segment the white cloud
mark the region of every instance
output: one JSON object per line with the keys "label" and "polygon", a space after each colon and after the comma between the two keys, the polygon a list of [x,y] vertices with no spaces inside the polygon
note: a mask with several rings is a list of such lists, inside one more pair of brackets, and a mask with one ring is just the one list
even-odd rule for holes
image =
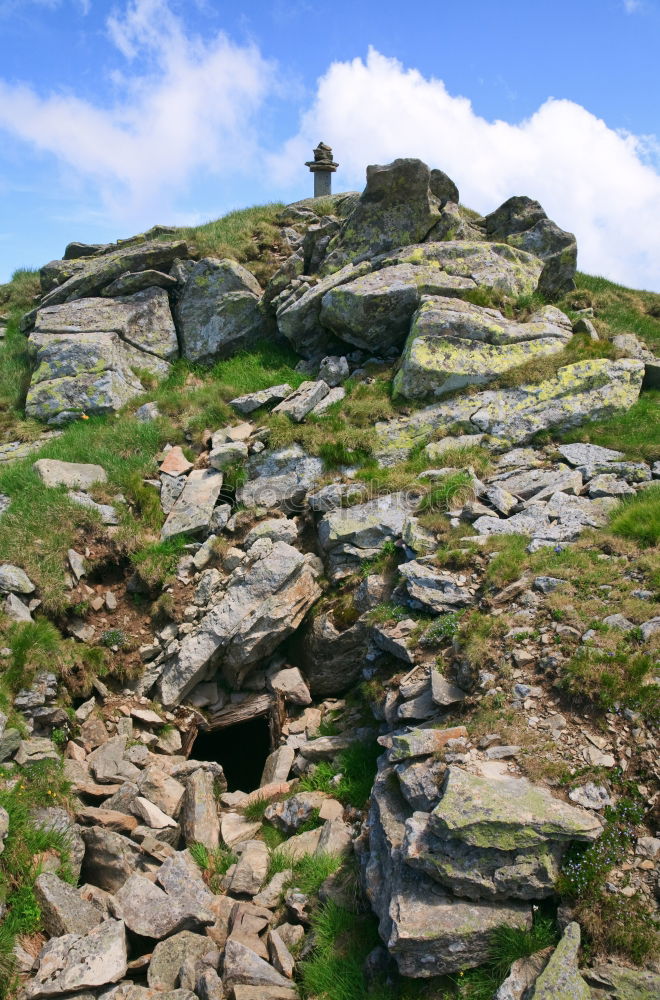
{"label": "white cloud", "polygon": [[638,12],[643,9],[643,4],[642,0],[623,0],[623,5],[625,12],[629,14],[633,14]]}
{"label": "white cloud", "polygon": [[319,82],[314,102],[301,119],[300,130],[270,162],[281,183],[290,182],[319,139],[330,143],[340,164],[335,189],[362,188],[366,163],[386,163],[400,156],[416,156],[446,171],[459,185],[462,202],[482,212],[491,211],[512,194],[526,194],[539,200],[557,224],[577,234],[580,268],[623,282],[660,290],[658,263],[660,256],[660,175],[652,163],[657,162],[657,140],[616,131],[577,103],[549,98],[532,116],[517,124],[487,120],[477,115],[468,99],[449,94],[442,80],[424,78],[417,70],[404,68],[401,63],[371,50],[366,60],[333,63]]}
{"label": "white cloud", "polygon": [[180,20],[173,14],[167,0],[131,0],[122,11],[108,18],[108,36],[129,63],[130,74],[114,74],[118,97],[110,109],[70,93],[38,94],[31,86],[0,81],[0,128],[37,149],[54,155],[65,169],[92,182],[108,214],[118,220],[144,218],[168,208],[193,175],[200,172],[237,171],[250,161],[258,145],[255,116],[269,92],[274,70],[253,45],[237,45],[221,32],[204,39],[186,34]]}
{"label": "white cloud", "polygon": [[[387,162],[399,156],[417,156],[449,173],[460,187],[464,203],[486,213],[515,193],[537,198],[559,225],[577,233],[581,267],[630,284],[660,289],[657,261],[660,257],[660,173],[660,148],[654,136],[636,136],[614,130],[577,103],[549,98],[530,118],[515,124],[478,117],[468,99],[450,94],[441,79],[430,79],[371,49],[367,58],[332,64],[324,75],[294,137],[266,154],[259,134],[272,132],[268,101],[287,93],[290,101],[299,97],[297,82],[263,58],[256,46],[236,43],[222,33],[190,34],[167,0],[130,0],[107,20],[108,37],[125,62],[125,69],[113,75],[116,97],[113,105],[72,93],[40,94],[32,86],[0,80],[0,134],[54,157],[60,173],[51,169],[50,208],[120,232],[164,219],[192,219],[195,207],[186,204],[189,191],[201,192],[211,177],[218,188],[218,203],[236,203],[236,191],[247,186],[252,168],[271,167],[273,198],[299,186],[312,149],[321,139],[332,144],[340,165],[336,188],[362,188],[367,163]],[[285,6],[296,6],[306,0],[286,0]],[[34,0],[49,6],[59,0]]]}

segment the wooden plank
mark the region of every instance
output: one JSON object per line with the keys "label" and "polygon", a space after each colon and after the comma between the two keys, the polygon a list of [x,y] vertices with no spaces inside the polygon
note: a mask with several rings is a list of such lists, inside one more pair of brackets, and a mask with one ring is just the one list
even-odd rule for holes
{"label": "wooden plank", "polygon": [[200,728],[209,731],[213,731],[225,728],[249,721],[254,718],[270,713],[276,705],[276,700],[272,694],[257,694],[250,696],[240,703],[230,704],[211,717],[206,723],[200,724]]}

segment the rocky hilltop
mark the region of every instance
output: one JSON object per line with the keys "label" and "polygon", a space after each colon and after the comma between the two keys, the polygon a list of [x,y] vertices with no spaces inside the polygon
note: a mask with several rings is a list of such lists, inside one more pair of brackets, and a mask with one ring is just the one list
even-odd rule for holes
{"label": "rocky hilltop", "polygon": [[576,241],[528,197],[513,197],[484,218],[462,206],[453,180],[417,159],[368,168],[366,190],[264,209],[239,252],[218,252],[203,233],[160,227],[110,246],[69,244],[63,258],[0,288],[8,309],[0,375],[17,386],[3,420],[0,450],[0,981],[5,996],[28,1000],[267,1000],[431,997],[464,1000],[650,999],[659,995],[658,930],[660,831],[657,743],[660,628],[660,439],[658,432],[660,298],[579,275]]}

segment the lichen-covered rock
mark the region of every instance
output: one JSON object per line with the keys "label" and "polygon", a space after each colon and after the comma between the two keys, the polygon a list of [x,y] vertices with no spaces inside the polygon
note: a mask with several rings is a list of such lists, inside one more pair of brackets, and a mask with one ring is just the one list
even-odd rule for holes
{"label": "lichen-covered rock", "polygon": [[440,201],[431,190],[431,171],[420,159],[400,158],[387,165],[371,165],[367,167],[367,183],[353,211],[346,220],[339,234],[330,245],[324,265],[326,271],[335,269],[347,261],[366,255],[371,256],[393,248],[421,242],[440,218]]}
{"label": "lichen-covered rock", "polygon": [[560,368],[555,377],[537,385],[526,385],[501,393],[487,392],[473,400],[480,403],[471,416],[471,421],[478,429],[509,440],[514,443],[525,443],[538,431],[550,429],[567,430],[587,420],[605,419],[631,407],[639,396],[644,368],[641,362],[627,359],[616,361],[598,359],[591,361],[583,361]]}
{"label": "lichen-covered rock", "polygon": [[[37,352],[37,380],[32,382],[26,398],[26,415],[53,425],[59,425],[80,417],[115,412],[144,390],[142,384],[125,363],[125,356],[118,337],[114,334],[106,335],[103,341],[92,334],[83,334],[74,338],[57,338],[57,343],[47,345]],[[56,377],[48,377],[56,370],[71,370],[77,373]]]}
{"label": "lichen-covered rock", "polygon": [[182,294],[176,306],[176,318],[180,336],[182,357],[192,361],[207,362],[224,357],[249,347],[265,332],[264,319],[258,307],[261,289],[256,279],[245,267],[230,259],[204,258],[197,263],[189,274]]}
{"label": "lichen-covered rock", "polygon": [[431,815],[430,829],[441,839],[457,839],[468,845],[505,851],[537,847],[554,841],[566,844],[572,840],[590,842],[598,838],[602,830],[602,823],[593,813],[571,806],[552,796],[549,791],[522,778],[504,778],[494,781],[451,766],[448,770],[441,800]]}
{"label": "lichen-covered rock", "polygon": [[85,298],[39,309],[30,341],[35,357],[35,366],[26,403],[28,415],[58,424],[84,414],[114,412],[144,389],[136,373],[144,369],[162,378],[170,371],[168,361],[178,356],[178,343],[166,292],[159,288],[150,288],[134,295],[119,299]]}
{"label": "lichen-covered rock", "polygon": [[382,350],[402,343],[408,332],[411,319],[424,295],[459,298],[480,288],[509,295],[516,295],[535,290],[541,268],[540,262],[530,255],[515,250],[505,245],[492,245],[471,241],[448,241],[409,246],[375,262],[370,273],[354,277],[347,271],[345,280],[326,291],[322,299],[319,320],[322,325],[340,338],[359,347]]}
{"label": "lichen-covered rock", "polygon": [[166,360],[172,360],[178,356],[178,342],[166,292],[161,288],[149,288],[136,293],[118,298],[84,298],[58,305],[39,308],[31,341],[39,335],[70,336],[83,333],[117,333],[120,338],[140,350]]}
{"label": "lichen-covered rock", "polygon": [[514,196],[484,218],[488,239],[503,241],[533,254],[544,262],[543,272],[539,282],[539,290],[548,297],[557,297],[574,288],[574,278],[577,266],[577,246],[574,234],[562,230],[550,220],[538,202],[524,196]]}
{"label": "lichen-covered rock", "polygon": [[410,868],[403,862],[401,854],[405,833],[405,823],[411,812],[395,785],[392,768],[384,767],[379,770],[374,783],[371,806],[367,822],[369,847],[362,860],[364,880],[368,898],[379,920],[379,933],[403,975],[418,978],[449,974],[482,964],[488,956],[494,929],[501,926],[527,928],[531,927],[531,910],[528,904],[518,902],[470,901],[455,898],[434,881]]}
{"label": "lichen-covered rock", "polygon": [[160,697],[164,705],[177,704],[202,678],[209,664],[221,661],[223,673],[232,684],[238,685],[253,664],[269,655],[282,640],[292,633],[321,593],[316,581],[318,569],[309,558],[283,541],[264,546],[260,553],[233,571],[222,597],[194,630],[183,639],[179,651],[166,664],[159,682]]}
{"label": "lichen-covered rock", "polygon": [[318,537],[321,548],[327,554],[330,573],[333,579],[338,579],[355,571],[361,561],[377,554],[385,543],[400,537],[406,519],[414,502],[408,494],[396,493],[384,495],[366,503],[347,508],[337,508],[327,512],[318,524]]}
{"label": "lichen-covered rock", "polygon": [[252,456],[247,462],[248,481],[237,490],[237,500],[246,507],[279,508],[290,512],[303,509],[306,494],[320,479],[324,470],[324,464],[321,459],[307,455],[300,445],[294,444],[276,451]]}
{"label": "lichen-covered rock", "polygon": [[660,975],[648,969],[636,969],[620,966],[608,962],[580,970],[582,976],[592,989],[592,996],[601,997],[605,1000],[652,1000],[660,995]]}
{"label": "lichen-covered rock", "polygon": [[592,994],[587,984],[579,973],[577,960],[581,937],[579,924],[572,922],[566,928],[562,938],[548,962],[546,967],[537,979],[529,1000],[591,1000]]}
{"label": "lichen-covered rock", "polygon": [[572,335],[570,320],[557,309],[546,305],[522,324],[505,318],[498,310],[479,307],[467,302],[440,296],[425,296],[414,318],[394,383],[394,393],[410,399],[438,397],[467,386],[484,384],[511,369],[535,359],[561,352]]}
{"label": "lichen-covered rock", "polygon": [[458,423],[475,433],[488,433],[510,444],[523,444],[541,430],[568,430],[588,420],[604,419],[629,409],[638,399],[644,374],[643,362],[627,359],[615,361],[607,359],[594,359],[561,367],[554,377],[536,384],[526,384],[513,389],[498,391],[488,390],[426,407],[408,416],[375,425],[377,439],[376,452],[381,461],[390,464],[401,459],[415,447],[440,431],[451,432]]}
{"label": "lichen-covered rock", "polygon": [[35,587],[25,572],[21,568],[8,563],[4,563],[0,565],[0,593],[10,593],[29,594],[35,592]]}
{"label": "lichen-covered rock", "polygon": [[117,246],[102,255],[63,262],[53,262],[42,269],[42,287],[51,285],[42,301],[42,305],[53,305],[99,294],[102,289],[127,272],[131,273],[152,269],[167,271],[176,259],[188,257],[186,241],[162,241],[154,240],[137,243],[132,242]]}
{"label": "lichen-covered rock", "polygon": [[30,1000],[72,993],[113,983],[122,979],[127,969],[127,949],[125,927],[121,920],[108,919],[86,934],[68,934],[50,940],[42,949],[37,959],[37,968],[32,978],[25,986],[25,996]]}
{"label": "lichen-covered rock", "polygon": [[416,811],[406,824],[406,833],[402,854],[407,864],[423,872],[458,896],[473,899],[502,899],[515,898],[533,900],[553,895],[560,868],[560,862],[563,851],[561,844],[549,843],[541,850],[534,848],[506,850],[470,846],[457,839],[436,837],[431,828],[429,814]]}

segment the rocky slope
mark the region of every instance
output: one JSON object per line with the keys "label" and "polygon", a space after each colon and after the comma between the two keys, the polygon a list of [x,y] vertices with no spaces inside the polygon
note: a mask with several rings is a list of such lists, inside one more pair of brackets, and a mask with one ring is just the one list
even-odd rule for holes
{"label": "rocky slope", "polygon": [[[660,849],[657,776],[660,448],[654,438],[634,446],[621,428],[652,418],[659,362],[633,331],[611,340],[575,287],[577,246],[530,198],[513,198],[483,219],[461,207],[454,182],[415,159],[368,169],[365,192],[291,205],[281,212],[278,257],[264,288],[243,263],[205,255],[166,226],[108,247],[75,245],[41,270],[39,302],[22,319],[30,360],[25,416],[48,425],[0,448],[0,536],[11,555],[0,566],[3,712],[0,716],[1,982],[7,996],[121,1000],[276,1000],[300,995],[335,1000],[351,997],[650,998],[660,991],[657,945]],[[595,426],[611,445],[589,442]]]}

